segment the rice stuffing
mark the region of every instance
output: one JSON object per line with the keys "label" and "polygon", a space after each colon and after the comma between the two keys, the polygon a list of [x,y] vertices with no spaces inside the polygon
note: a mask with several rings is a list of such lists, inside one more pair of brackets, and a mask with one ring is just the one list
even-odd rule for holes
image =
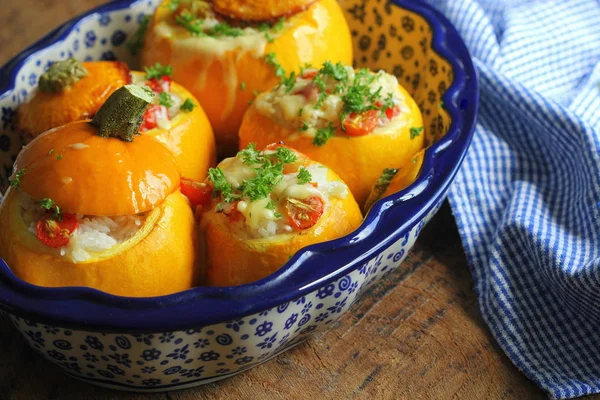
{"label": "rice stuffing", "polygon": [[[49,251],[56,251],[62,256],[74,262],[84,262],[90,259],[94,253],[103,252],[129,239],[136,234],[146,221],[148,213],[142,214],[111,217],[74,214],[79,224],[70,237],[68,246],[61,247],[57,249],[48,248]],[[36,202],[24,195],[21,195],[21,208],[23,220],[28,227],[29,232],[36,236],[36,224],[44,216],[45,212]]]}

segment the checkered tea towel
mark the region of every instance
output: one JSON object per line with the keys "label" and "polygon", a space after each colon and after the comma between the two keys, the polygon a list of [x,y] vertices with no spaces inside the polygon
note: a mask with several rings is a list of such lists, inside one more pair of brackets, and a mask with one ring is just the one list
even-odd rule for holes
{"label": "checkered tea towel", "polygon": [[521,371],[554,398],[570,398],[600,392],[600,0],[427,0],[452,22],[466,42],[478,71],[481,89],[480,112],[474,140],[449,196],[472,273],[483,317],[501,347]]}

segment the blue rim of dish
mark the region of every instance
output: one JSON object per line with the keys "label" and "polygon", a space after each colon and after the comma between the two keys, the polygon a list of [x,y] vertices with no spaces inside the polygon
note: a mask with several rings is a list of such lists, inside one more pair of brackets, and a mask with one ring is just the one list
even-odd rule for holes
{"label": "blue rim of dish", "polygon": [[[427,4],[412,0],[392,0],[393,4],[417,13],[427,20],[433,31],[432,48],[453,66],[454,80],[443,96],[444,107],[452,117],[452,123],[446,135],[427,150],[421,171],[416,181],[406,189],[378,201],[371,209],[358,229],[349,235],[336,240],[309,246],[296,253],[285,266],[267,278],[247,285],[232,287],[199,287],[167,296],[144,298],[119,297],[86,287],[45,288],[28,284],[15,276],[4,262],[0,259],[0,310],[34,321],[68,328],[101,332],[149,332],[174,331],[204,326],[240,318],[277,306],[307,294],[344,276],[358,268],[404,236],[444,199],[448,189],[461,164],[472,138],[477,116],[479,95],[476,72],[467,49],[456,30],[444,16]],[[14,89],[17,73],[28,57],[37,51],[64,39],[84,19],[92,15],[128,8],[137,1],[131,0],[118,0],[91,10],[56,29],[15,57],[0,70],[0,100],[6,96],[8,91]]]}

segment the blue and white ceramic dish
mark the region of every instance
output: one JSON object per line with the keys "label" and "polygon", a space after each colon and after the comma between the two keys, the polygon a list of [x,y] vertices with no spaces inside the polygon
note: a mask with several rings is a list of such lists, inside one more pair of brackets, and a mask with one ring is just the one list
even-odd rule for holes
{"label": "blue and white ceramic dish", "polygon": [[[460,37],[445,18],[425,4],[412,0],[373,1],[359,0],[342,0],[355,42],[355,64],[375,69],[382,68],[394,73],[411,92],[422,110],[430,145],[418,180],[407,189],[380,201],[372,208],[359,229],[344,238],[311,246],[299,252],[277,273],[259,282],[237,287],[210,288],[202,287],[159,298],[123,298],[87,288],[43,288],[30,285],[16,278],[0,259],[0,308],[39,353],[75,377],[94,384],[125,390],[158,391],[185,388],[225,378],[250,368],[297,344],[316,332],[324,331],[355,302],[366,288],[393,271],[403,261],[423,226],[439,208],[468,148],[476,120],[478,93],[475,73],[468,53]],[[13,162],[21,146],[13,125],[15,110],[36,86],[38,77],[51,62],[69,57],[85,60],[118,58],[136,66],[124,44],[144,15],[152,13],[159,0],[118,0],[96,9],[63,25],[20,54],[0,70],[0,191],[5,190]]]}

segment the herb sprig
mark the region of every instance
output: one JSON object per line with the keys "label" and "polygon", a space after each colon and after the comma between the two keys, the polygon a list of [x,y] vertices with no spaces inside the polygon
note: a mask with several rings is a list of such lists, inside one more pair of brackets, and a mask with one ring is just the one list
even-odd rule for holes
{"label": "herb sprig", "polygon": [[410,130],[410,138],[411,140],[419,136],[421,136],[420,135],[424,129],[424,127],[420,126],[422,127],[411,127]]}
{"label": "herb sprig", "polygon": [[172,97],[169,93],[165,92],[161,92],[158,97],[159,104],[169,108],[173,106],[173,101]]}
{"label": "herb sprig", "polygon": [[180,110],[187,112],[191,112],[196,106],[196,105],[191,98],[187,98],[182,104],[181,103]]}
{"label": "herb sprig", "polygon": [[44,198],[40,200],[40,207],[41,207],[48,211],[53,210],[54,210],[54,217],[55,217],[57,221],[62,221],[62,215],[59,206],[50,198]]}
{"label": "herb sprig", "polygon": [[[204,19],[198,17],[187,8],[175,15],[175,22],[190,32],[193,36],[218,38],[219,37],[238,37],[244,35],[244,29],[239,27],[234,26],[225,21],[221,21],[211,27],[204,26]],[[279,33],[284,27],[285,19],[281,18],[276,24],[261,23],[257,28],[259,32],[263,33],[268,42],[272,43],[275,39],[273,35]],[[170,6],[171,12],[176,12],[179,7],[179,2],[171,1]]]}
{"label": "herb sprig", "polygon": [[[253,170],[255,174],[252,178],[244,180],[239,186],[235,187],[227,181],[223,172],[219,167],[209,169],[209,178],[213,183],[214,189],[214,193],[220,194],[224,202],[230,203],[244,198],[254,201],[267,198],[273,190],[273,188],[283,180],[284,174],[284,165],[297,162],[297,155],[287,147],[279,147],[273,152],[266,153],[257,149],[252,142],[247,147],[239,152],[237,156],[242,162]],[[301,167],[298,173],[298,178],[301,183],[308,183],[312,178],[308,170]],[[275,210],[275,204],[271,205]],[[306,182],[301,181],[308,179]]]}
{"label": "herb sprig", "polygon": [[13,178],[9,178],[9,185],[12,187],[18,187],[21,183],[21,178],[25,175],[26,171],[25,169],[18,169],[20,170],[16,171]]}
{"label": "herb sprig", "polygon": [[144,70],[146,74],[146,79],[160,79],[164,76],[172,77],[173,71],[172,66],[168,65],[163,66],[161,63],[157,63],[153,66],[145,67]]}

